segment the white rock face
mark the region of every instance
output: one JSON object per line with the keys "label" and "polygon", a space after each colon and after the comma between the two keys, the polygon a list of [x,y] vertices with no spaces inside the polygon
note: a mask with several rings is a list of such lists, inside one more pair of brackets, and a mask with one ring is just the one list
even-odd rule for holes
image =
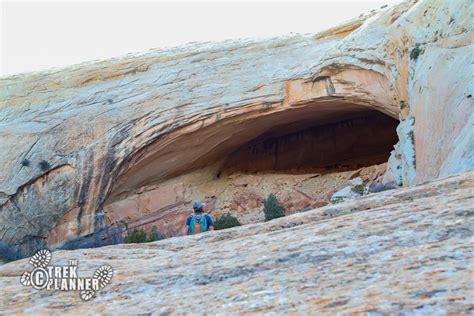
{"label": "white rock face", "polygon": [[56,246],[67,240],[91,234],[105,227],[104,205],[128,195],[151,183],[157,183],[216,162],[249,141],[271,130],[311,122],[321,124],[368,111],[378,111],[403,122],[399,130],[400,142],[389,161],[393,180],[399,184],[410,185],[473,169],[472,124],[473,109],[472,56],[474,34],[469,1],[424,0],[408,2],[376,12],[317,35],[298,35],[259,41],[248,40],[196,44],[126,56],[105,61],[88,63],[52,71],[18,75],[0,79],[0,240],[0,246],[5,245],[25,255],[44,245]]}
{"label": "white rock face", "polygon": [[[474,166],[474,115],[471,115],[468,122],[464,126],[459,134],[455,140],[455,145],[453,149],[449,154],[447,158],[441,167],[440,176],[446,176],[452,174],[460,173],[466,170],[472,169],[472,166]],[[474,90],[474,86],[472,90],[470,91]]]}
{"label": "white rock face", "polygon": [[383,183],[387,184],[392,183],[398,186],[402,186],[403,182],[402,164],[400,152],[400,144],[399,142],[394,146],[394,150],[391,153],[388,162],[387,166],[387,170],[383,178]]}
{"label": "white rock face", "polygon": [[401,177],[403,185],[408,185],[413,182],[416,172],[416,157],[414,139],[414,131],[415,119],[410,116],[401,121],[397,128],[397,133],[399,137],[399,153],[401,157]]}

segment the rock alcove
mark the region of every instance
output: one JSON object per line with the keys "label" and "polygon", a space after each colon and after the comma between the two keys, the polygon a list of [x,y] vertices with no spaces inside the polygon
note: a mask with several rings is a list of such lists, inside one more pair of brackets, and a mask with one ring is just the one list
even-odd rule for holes
{"label": "rock alcove", "polygon": [[[370,107],[340,100],[329,99],[324,101],[310,102],[291,107],[273,105],[259,106],[249,111],[218,120],[204,127],[185,127],[157,140],[136,154],[117,179],[104,209],[109,225],[125,220],[130,228],[141,228],[150,229],[155,225],[163,238],[179,234],[182,222],[189,212],[189,204],[192,199],[204,199],[209,203],[208,211],[218,214],[230,212],[238,216],[243,223],[261,221],[261,201],[270,191],[286,202],[288,212],[300,211],[305,208],[323,205],[328,202],[328,194],[347,181],[353,172],[385,163],[398,139],[396,131],[398,120]],[[305,178],[320,177],[322,182],[307,182]],[[377,170],[379,177],[383,171]]]}
{"label": "rock alcove", "polygon": [[277,107],[269,109],[264,108],[218,121],[208,126],[191,132],[181,129],[162,138],[138,152],[129,162],[123,173],[117,178],[108,201],[115,201],[145,186],[156,184],[201,168],[212,166],[212,173],[217,178],[235,173],[280,173],[297,174],[315,172],[330,172],[336,170],[352,170],[386,162],[397,140],[396,127],[399,121],[376,110],[352,103],[328,101],[310,103],[281,111]]}

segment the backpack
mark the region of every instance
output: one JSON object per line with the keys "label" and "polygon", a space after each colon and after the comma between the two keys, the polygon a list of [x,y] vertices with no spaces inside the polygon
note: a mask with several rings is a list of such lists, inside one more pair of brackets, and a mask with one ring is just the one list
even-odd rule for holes
{"label": "backpack", "polygon": [[189,235],[198,234],[196,233],[204,232],[208,230],[206,215],[208,214],[204,213],[201,215],[191,214],[191,219],[189,227]]}

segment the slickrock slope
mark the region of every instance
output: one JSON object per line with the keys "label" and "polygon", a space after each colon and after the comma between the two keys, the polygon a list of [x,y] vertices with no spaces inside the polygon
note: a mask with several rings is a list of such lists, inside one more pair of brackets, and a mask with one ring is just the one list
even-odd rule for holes
{"label": "slickrock slope", "polygon": [[[46,72],[24,74],[0,79],[0,247],[22,257],[42,247],[60,247],[66,242],[93,235],[115,224],[107,221],[107,207],[116,202],[128,203],[128,198],[170,179],[213,166],[211,176],[218,178],[235,169],[253,171],[245,161],[234,162],[235,156],[259,162],[257,171],[291,169],[310,167],[331,168],[333,164],[348,166],[365,162],[380,164],[389,161],[383,182],[406,186],[474,169],[472,51],[474,38],[471,0],[426,0],[408,2],[371,13],[320,34],[290,36],[260,41],[247,40],[192,44],[170,49],[158,50]],[[153,213],[183,202],[179,188],[168,204],[162,206],[159,200],[149,201],[150,205],[160,205],[145,211]],[[299,146],[287,145],[294,139]]]}
{"label": "slickrock slope", "polygon": [[79,259],[78,275],[89,276],[100,264],[109,263],[116,271],[111,283],[100,291],[92,302],[82,302],[77,293],[39,291],[21,286],[19,282],[21,273],[32,269],[27,259],[0,266],[0,310],[14,313],[21,312],[46,314],[57,313],[165,313],[261,313],[265,312],[311,314],[368,313],[372,315],[405,313],[424,315],[440,314],[465,315],[472,313],[474,254],[473,234],[474,230],[474,171],[461,175],[414,187],[373,194],[348,203],[313,210],[264,223],[186,237],[178,237],[147,244],[120,245],[91,249],[53,252],[52,264],[66,264],[69,259]]}

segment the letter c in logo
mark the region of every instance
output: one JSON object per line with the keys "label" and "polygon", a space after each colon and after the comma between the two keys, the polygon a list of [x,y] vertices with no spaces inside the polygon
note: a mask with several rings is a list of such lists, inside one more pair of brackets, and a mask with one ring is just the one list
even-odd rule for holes
{"label": "letter c in logo", "polygon": [[30,278],[32,286],[36,289],[41,289],[45,288],[48,283],[49,279],[49,275],[47,271],[43,268],[37,267],[31,272],[31,276]]}

